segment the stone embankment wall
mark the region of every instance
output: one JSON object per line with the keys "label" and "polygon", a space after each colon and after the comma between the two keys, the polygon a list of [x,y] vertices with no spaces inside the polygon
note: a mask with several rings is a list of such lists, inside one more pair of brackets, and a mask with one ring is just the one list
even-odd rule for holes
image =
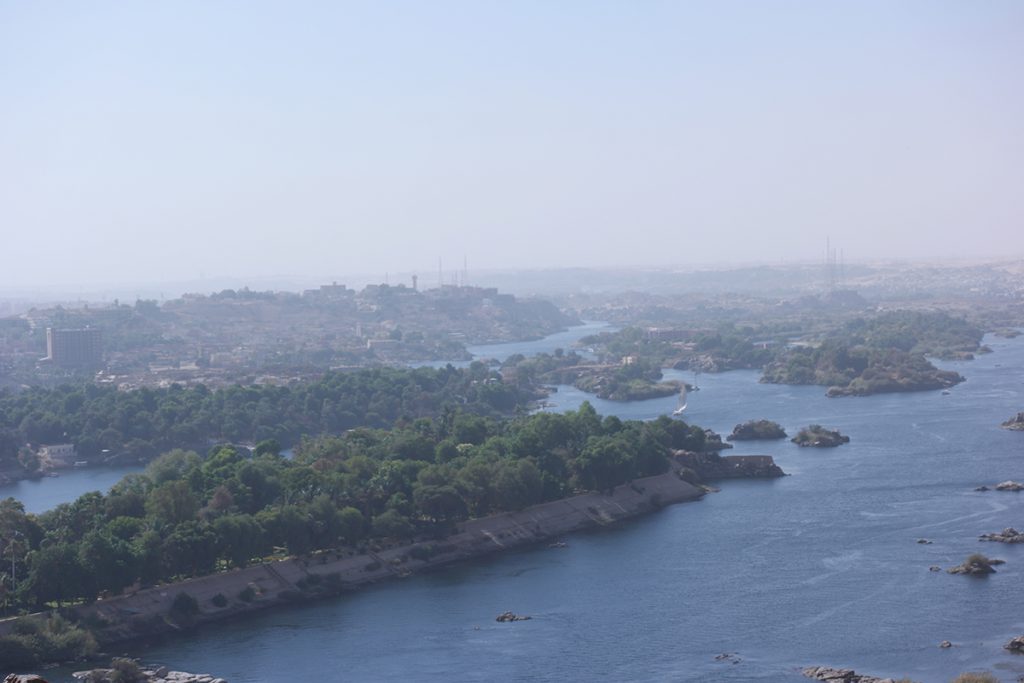
{"label": "stone embankment wall", "polygon": [[773,458],[767,455],[721,456],[716,453],[698,453],[686,451],[675,451],[674,458],[677,465],[693,469],[703,482],[734,478],[774,478],[786,476],[782,469],[775,464]]}
{"label": "stone embankment wall", "polygon": [[[394,577],[399,577],[502,550],[556,538],[574,531],[605,525],[659,509],[665,505],[699,499],[705,491],[678,478],[675,466],[669,472],[619,486],[609,493],[590,493],[529,507],[519,512],[505,513],[460,523],[453,535],[441,540],[415,543],[357,555],[328,551],[305,557],[272,562],[156,587],[76,608],[78,616],[104,645],[182,629],[180,620],[171,615],[174,598],[183,591],[197,600],[199,613],[186,620],[189,625],[219,620],[244,613],[353,588]],[[0,636],[10,631],[15,620],[0,622]],[[214,600],[225,604],[219,608]]]}

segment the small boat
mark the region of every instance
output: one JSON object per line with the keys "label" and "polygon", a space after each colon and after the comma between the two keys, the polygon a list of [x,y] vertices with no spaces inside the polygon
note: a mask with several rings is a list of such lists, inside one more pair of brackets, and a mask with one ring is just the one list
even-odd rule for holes
{"label": "small boat", "polygon": [[681,387],[678,399],[678,406],[672,413],[673,416],[681,416],[687,408],[687,386],[684,382]]}

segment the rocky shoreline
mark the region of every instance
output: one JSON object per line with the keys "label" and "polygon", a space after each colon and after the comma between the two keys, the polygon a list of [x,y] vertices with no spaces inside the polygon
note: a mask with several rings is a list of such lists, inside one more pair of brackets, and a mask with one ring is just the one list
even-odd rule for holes
{"label": "rocky shoreline", "polygon": [[722,456],[712,452],[675,451],[674,458],[677,464],[693,472],[700,481],[714,481],[723,479],[746,478],[774,478],[786,476],[785,472],[776,464],[771,456],[763,455],[733,456]]}
{"label": "rocky shoreline", "polygon": [[[139,666],[134,660],[124,659],[120,660],[114,659],[113,668],[103,668],[80,671],[72,673],[74,679],[83,683],[121,683],[127,681],[134,683],[228,683],[225,679],[206,674],[200,674],[178,671],[172,671],[163,666],[147,668]],[[36,674],[9,674],[2,683],[47,683],[46,679]]]}
{"label": "rocky shoreline", "polygon": [[883,678],[857,673],[851,669],[843,669],[827,667],[808,667],[801,672],[805,677],[830,683],[896,683],[896,679],[890,678]]}
{"label": "rocky shoreline", "polygon": [[[226,679],[215,677],[209,674],[200,674],[178,671],[171,671],[165,666],[149,668],[139,667],[136,673],[138,677],[133,679],[138,683],[227,683]],[[125,679],[118,676],[119,670],[111,667],[110,669],[95,669],[73,673],[74,678],[82,683],[116,683]]]}

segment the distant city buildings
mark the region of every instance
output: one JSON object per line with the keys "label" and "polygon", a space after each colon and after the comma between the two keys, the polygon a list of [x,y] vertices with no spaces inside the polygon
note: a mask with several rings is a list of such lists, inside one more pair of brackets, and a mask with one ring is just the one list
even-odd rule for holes
{"label": "distant city buildings", "polygon": [[46,332],[47,336],[47,359],[59,367],[72,368],[83,368],[94,367],[102,365],[103,352],[101,330],[92,328],[76,329],[61,329],[48,327]]}

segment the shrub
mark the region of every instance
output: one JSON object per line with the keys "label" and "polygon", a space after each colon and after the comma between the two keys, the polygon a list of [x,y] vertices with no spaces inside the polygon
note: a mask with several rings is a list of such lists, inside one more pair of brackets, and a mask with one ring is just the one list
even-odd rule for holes
{"label": "shrub", "polygon": [[241,591],[240,591],[238,595],[239,599],[247,603],[251,602],[255,599],[256,595],[254,588],[252,586],[248,586]]}
{"label": "shrub", "polygon": [[229,600],[221,593],[217,593],[211,600],[212,604],[219,608],[223,608],[227,606]]}
{"label": "shrub", "polygon": [[171,609],[173,615],[184,617],[192,617],[200,612],[198,602],[195,597],[185,592],[179,592],[174,599]]}
{"label": "shrub", "polygon": [[370,572],[371,571],[375,571],[380,570],[381,566],[380,562],[374,561],[369,563],[364,567],[364,571]]}
{"label": "shrub", "polygon": [[71,660],[84,658],[94,655],[98,648],[97,642],[91,633],[76,626],[59,616],[53,616],[47,619],[22,619],[15,623],[12,634],[0,638],[0,662],[8,666],[26,666],[46,662]]}
{"label": "shrub", "polygon": [[135,659],[128,658],[114,658],[111,662],[110,682],[115,683],[140,683],[146,680],[141,668]]}

